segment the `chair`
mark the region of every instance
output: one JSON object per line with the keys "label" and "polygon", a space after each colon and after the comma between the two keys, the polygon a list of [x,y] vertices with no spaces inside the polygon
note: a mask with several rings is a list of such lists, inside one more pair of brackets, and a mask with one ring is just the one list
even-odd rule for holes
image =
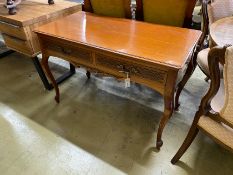
{"label": "chair", "polygon": [[[208,25],[210,26],[211,24],[220,19],[225,17],[232,16],[233,12],[233,0],[214,0],[216,1],[209,3],[211,4],[207,4],[207,1],[205,0],[206,6],[204,10],[204,13],[206,10],[206,14],[208,19],[207,26],[206,24],[207,29],[206,29],[208,32]],[[207,76],[206,81],[208,81],[210,76],[208,65],[208,61],[207,60],[208,56],[208,52],[209,52],[211,47],[215,46],[216,45],[212,40],[210,37],[209,42],[209,46],[210,48],[202,49],[204,50],[200,51],[197,57],[197,61],[198,65],[204,74]],[[222,72],[222,67],[220,67],[220,71]]]}
{"label": "chair", "polygon": [[190,27],[192,22],[192,14],[197,0],[146,0],[136,0],[137,4],[136,15],[136,19],[139,20],[148,22],[152,23],[181,27]]}
{"label": "chair", "polygon": [[[209,136],[216,142],[232,152],[233,152],[233,46],[221,48],[219,47],[215,47],[211,49],[208,55],[208,65],[209,63],[211,81],[209,90],[202,100],[198,111],[196,112],[194,120],[186,138],[178,151],[171,161],[173,165],[178,161],[185,152],[192,142],[200,130]],[[219,65],[219,63],[223,64],[224,68],[224,77],[222,82],[221,80]],[[223,105],[220,105],[220,102],[223,102]],[[223,97],[225,99],[220,99]]]}
{"label": "chair", "polygon": [[[132,19],[131,6],[131,0],[84,0],[84,4],[82,6],[82,11],[94,13],[98,15],[112,17],[121,18],[125,18]],[[88,71],[87,70],[86,75],[87,76],[89,80],[91,75],[90,71]]]}
{"label": "chair", "polygon": [[83,11],[94,13],[98,15],[113,17],[124,18],[132,19],[131,8],[131,0],[84,0],[84,6]]}

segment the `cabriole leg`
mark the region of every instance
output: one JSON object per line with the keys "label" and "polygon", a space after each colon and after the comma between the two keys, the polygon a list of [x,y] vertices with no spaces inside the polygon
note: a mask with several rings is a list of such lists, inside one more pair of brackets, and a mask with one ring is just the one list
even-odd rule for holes
{"label": "cabriole leg", "polygon": [[174,109],[174,94],[176,85],[177,71],[169,71],[168,73],[167,80],[166,84],[164,88],[164,112],[162,118],[161,118],[159,126],[157,135],[157,139],[156,148],[159,150],[162,145],[163,145],[162,136],[163,131],[168,121],[171,117],[173,113]]}
{"label": "cabriole leg", "polygon": [[47,75],[52,83],[53,86],[56,92],[56,94],[55,99],[58,104],[60,100],[60,97],[58,85],[51,71],[50,70],[48,63],[49,56],[47,56],[43,54],[41,63]]}

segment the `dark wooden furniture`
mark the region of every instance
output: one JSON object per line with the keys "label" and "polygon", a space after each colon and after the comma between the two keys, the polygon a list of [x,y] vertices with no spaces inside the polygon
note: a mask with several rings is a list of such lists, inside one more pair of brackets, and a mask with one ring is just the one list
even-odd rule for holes
{"label": "dark wooden furniture", "polygon": [[[16,9],[17,5],[19,5],[20,4],[22,0],[6,0],[6,6],[8,9],[8,13],[11,15],[15,15],[17,11]],[[53,0],[48,0],[48,4],[50,5],[55,3],[54,2]]]}
{"label": "dark wooden furniture", "polygon": [[[136,12],[136,19],[142,21],[159,24],[178,27],[191,28],[192,24],[192,15],[194,8],[196,4],[196,0],[181,0],[183,1],[178,0],[172,1],[175,3],[168,3],[167,1],[163,0],[136,0],[137,5]],[[179,98],[182,91],[184,87],[188,80],[191,76],[196,67],[197,63],[196,61],[198,52],[200,51],[203,45],[203,43],[205,39],[207,31],[206,28],[203,28],[203,33],[197,45],[195,53],[192,55],[193,57],[188,67],[187,73],[184,78],[179,84],[177,90],[175,100],[175,108],[177,111],[180,105],[179,102]],[[206,26],[206,20],[204,20],[204,26]]]}
{"label": "dark wooden furniture", "polygon": [[91,13],[79,12],[62,19],[42,26],[35,30],[39,38],[43,56],[42,60],[42,64],[54,86],[56,91],[55,101],[59,102],[60,98],[58,86],[49,68],[48,63],[49,56],[56,56],[68,61],[76,65],[100,71],[122,79],[126,78],[128,75],[132,81],[143,84],[152,88],[160,93],[164,98],[164,113],[161,119],[157,136],[157,148],[159,149],[162,145],[162,133],[165,126],[174,111],[174,96],[177,89],[177,84],[183,80],[186,74],[187,68],[192,61],[196,45],[201,35],[200,31],[182,28],[172,27],[141,22],[120,18],[102,17]]}
{"label": "dark wooden furniture", "polygon": [[[178,161],[188,148],[189,147],[200,130],[209,136],[215,141],[227,149],[233,152],[233,119],[232,115],[233,111],[232,107],[233,103],[232,99],[233,91],[233,76],[233,47],[228,47],[226,53],[226,47],[215,47],[210,50],[208,58],[209,68],[210,68],[211,82],[210,87],[207,93],[203,98],[199,107],[199,110],[196,112],[194,120],[190,129],[182,145],[176,154],[171,161],[174,165]],[[224,72],[224,86],[222,85],[219,67],[219,63],[224,64],[225,67]],[[225,101],[224,98],[224,94],[217,95],[222,91],[225,85]],[[220,103],[223,102],[223,105],[215,105]]]}
{"label": "dark wooden furniture", "polygon": [[[76,3],[62,0],[56,0],[56,4],[52,6],[47,5],[47,3],[40,0],[34,0],[32,1],[28,0],[24,1],[19,5],[20,9],[16,15],[8,15],[8,9],[4,7],[5,0],[0,0],[0,32],[2,33],[6,46],[12,50],[19,52],[30,57],[31,58],[46,89],[50,90],[53,87],[48,80],[45,75],[42,69],[37,56],[41,52],[37,35],[33,32],[34,28],[47,23],[66,16],[81,10],[81,4]],[[71,67],[69,71],[57,80],[61,82],[70,76],[75,72],[74,66],[70,65]]]}

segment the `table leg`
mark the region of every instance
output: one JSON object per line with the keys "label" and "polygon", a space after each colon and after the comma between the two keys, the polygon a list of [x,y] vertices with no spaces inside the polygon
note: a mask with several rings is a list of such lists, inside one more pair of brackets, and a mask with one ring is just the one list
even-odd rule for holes
{"label": "table leg", "polygon": [[48,63],[49,56],[47,56],[43,55],[41,63],[47,75],[52,83],[52,84],[55,89],[56,94],[55,99],[58,104],[60,101],[60,95],[58,85],[51,71],[50,70]]}
{"label": "table leg", "polygon": [[5,57],[14,52],[13,50],[7,50],[1,53],[0,54],[0,58],[1,58]]}
{"label": "table leg", "polygon": [[193,73],[196,67],[197,63],[196,61],[197,57],[197,52],[193,52],[195,53],[193,54],[189,64],[186,72],[183,78],[179,83],[177,87],[178,87],[176,92],[175,101],[175,110],[178,110],[180,105],[179,100],[180,95],[184,87],[189,79]]}
{"label": "table leg", "polygon": [[171,71],[168,75],[167,82],[164,89],[164,112],[162,118],[161,118],[159,126],[157,135],[157,139],[156,148],[159,150],[162,145],[163,145],[162,136],[163,131],[168,121],[171,117],[173,113],[174,109],[174,97],[176,84],[177,72]]}
{"label": "table leg", "polygon": [[[38,57],[35,57],[32,59],[35,67],[43,83],[45,88],[48,90],[54,89],[52,88],[55,87],[51,84],[49,82],[42,68],[39,60]],[[60,77],[56,80],[55,80],[57,84],[60,84],[61,83],[70,77],[75,73],[75,68],[71,63],[70,65],[70,69],[69,71],[65,73]]]}

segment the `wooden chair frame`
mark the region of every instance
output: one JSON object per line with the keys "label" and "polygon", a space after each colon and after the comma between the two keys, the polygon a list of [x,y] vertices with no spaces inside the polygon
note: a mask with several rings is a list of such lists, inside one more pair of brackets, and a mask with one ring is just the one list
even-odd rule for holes
{"label": "wooden chair frame", "polygon": [[[128,19],[132,19],[132,16],[131,7],[128,2],[131,0],[124,0],[124,7],[126,16],[124,16]],[[84,5],[83,3],[82,10],[84,11],[93,13],[93,9],[91,4],[91,0],[84,0]]]}
{"label": "wooden chair frame", "polygon": [[[217,93],[220,87],[220,74],[219,63],[224,64],[225,62],[225,56],[226,48],[229,46],[226,46],[222,48],[220,47],[216,47],[210,50],[208,57],[208,62],[210,70],[211,80],[210,87],[206,95],[202,98],[201,103],[198,110],[195,115],[194,120],[190,129],[182,145],[174,157],[172,158],[171,163],[174,164],[178,161],[188,148],[191,144],[195,138],[201,128],[199,128],[198,123],[199,119],[206,116],[209,117],[218,122],[222,122],[225,124],[230,126],[230,124],[222,118],[220,117],[219,113],[215,112],[211,107],[211,102],[214,97]],[[226,146],[227,145],[222,145],[227,149],[231,149]],[[217,143],[219,141],[213,138]]]}

